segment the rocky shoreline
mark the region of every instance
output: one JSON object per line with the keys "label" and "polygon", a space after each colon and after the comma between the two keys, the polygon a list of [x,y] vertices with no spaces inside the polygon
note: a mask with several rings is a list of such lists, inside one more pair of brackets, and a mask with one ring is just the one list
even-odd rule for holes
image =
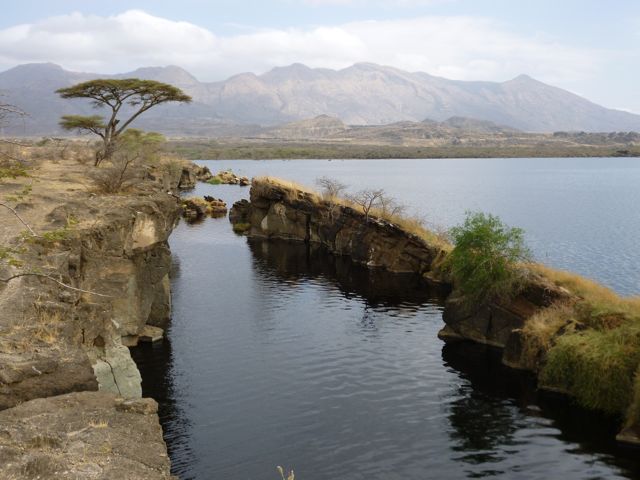
{"label": "rocky shoreline", "polygon": [[[263,178],[254,180],[249,199],[238,202],[231,209],[230,218],[235,230],[257,238],[273,238],[323,245],[329,252],[350,257],[352,261],[373,268],[385,269],[391,272],[410,272],[419,275],[428,283],[438,285],[448,291],[443,317],[445,324],[438,336],[446,342],[471,341],[503,349],[502,363],[512,368],[531,371],[539,377],[539,387],[571,395],[581,395],[579,388],[572,391],[547,380],[542,382],[543,369],[550,347],[538,345],[528,330],[532,320],[547,312],[562,308],[572,308],[585,300],[579,293],[568,288],[569,282],[554,281],[551,270],[533,268],[524,287],[515,297],[505,301],[492,301],[469,308],[463,296],[448,272],[442,266],[450,247],[428,232],[413,232],[391,222],[367,216],[352,205],[322,198],[314,192],[278,179]],[[631,445],[640,445],[640,425],[628,422],[616,439]],[[588,327],[571,318],[557,329],[549,341],[550,346],[562,336]]]}
{"label": "rocky shoreline", "polygon": [[29,184],[29,190],[14,209],[36,234],[27,238],[17,217],[4,208],[0,213],[2,242],[11,256],[0,272],[2,279],[27,271],[31,273],[0,284],[0,411],[0,475],[4,478],[105,478],[170,479],[170,466],[154,400],[141,398],[141,377],[127,347],[160,338],[170,317],[171,301],[169,274],[171,255],[167,241],[182,211],[176,195],[177,189],[193,187],[200,168],[187,163],[169,168],[154,167],[126,194],[107,195],[88,192],[85,184],[90,168],[74,161],[42,162],[31,165],[28,180],[3,182],[0,193],[9,194]]}

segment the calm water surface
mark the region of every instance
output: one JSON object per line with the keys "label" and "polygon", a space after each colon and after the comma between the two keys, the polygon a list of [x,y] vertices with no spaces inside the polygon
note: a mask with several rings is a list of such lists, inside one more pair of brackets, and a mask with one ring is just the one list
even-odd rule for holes
{"label": "calm water surface", "polygon": [[[297,245],[251,241],[234,235],[226,218],[189,225],[182,222],[170,239],[175,265],[173,280],[174,312],[167,342],[132,352],[141,369],[145,394],[157,398],[175,473],[182,479],[275,479],[277,463],[294,469],[301,480],[316,479],[573,478],[640,478],[640,451],[618,449],[613,442],[615,422],[537,393],[529,377],[501,368],[496,352],[475,346],[446,346],[435,337],[442,325],[441,295],[422,286],[415,278],[370,272],[318,250]],[[237,174],[279,176],[310,184],[321,175],[337,177],[355,189],[380,185],[434,223],[448,226],[459,222],[468,208],[496,213],[512,224],[524,227],[539,259],[592,276],[625,294],[640,293],[640,256],[636,242],[640,232],[640,161],[636,159],[525,159],[519,160],[265,161],[206,162],[212,170],[232,167]],[[231,202],[248,195],[248,188],[199,185],[194,194],[211,194]]]}

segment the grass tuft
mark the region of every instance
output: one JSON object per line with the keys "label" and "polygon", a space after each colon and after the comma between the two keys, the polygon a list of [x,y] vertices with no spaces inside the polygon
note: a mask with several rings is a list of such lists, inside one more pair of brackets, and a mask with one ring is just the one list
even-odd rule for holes
{"label": "grass tuft", "polygon": [[549,350],[546,363],[542,370],[540,378],[542,385],[566,391],[573,395],[582,406],[603,411],[612,414],[625,414],[629,408],[633,397],[634,377],[640,363],[640,324],[633,324],[606,331],[591,329],[561,335],[556,338],[554,346]]}

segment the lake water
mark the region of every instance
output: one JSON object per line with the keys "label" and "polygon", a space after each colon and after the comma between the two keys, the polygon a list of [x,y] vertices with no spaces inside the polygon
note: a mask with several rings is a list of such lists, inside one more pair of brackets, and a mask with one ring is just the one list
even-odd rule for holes
{"label": "lake water", "polygon": [[[640,478],[640,452],[615,446],[615,421],[576,408],[564,400],[537,393],[530,378],[500,366],[496,351],[472,345],[445,345],[436,336],[441,326],[441,297],[409,277],[371,272],[302,245],[250,241],[233,233],[226,217],[191,225],[181,222],[170,239],[174,262],[172,323],[165,342],[132,350],[142,372],[144,393],[157,399],[175,474],[184,479],[277,479],[276,464],[295,469],[297,479],[562,478]],[[231,167],[237,174],[278,176],[310,185],[323,174],[340,179],[355,189],[380,186],[434,224],[450,226],[461,221],[466,210],[482,210],[500,215],[507,223],[525,228],[528,241],[539,260],[593,277],[624,294],[640,294],[640,253],[636,244],[640,231],[640,159],[450,159],[445,160],[245,161],[203,161],[214,171]],[[200,185],[193,194],[221,197],[229,203],[248,196],[248,187]]]}

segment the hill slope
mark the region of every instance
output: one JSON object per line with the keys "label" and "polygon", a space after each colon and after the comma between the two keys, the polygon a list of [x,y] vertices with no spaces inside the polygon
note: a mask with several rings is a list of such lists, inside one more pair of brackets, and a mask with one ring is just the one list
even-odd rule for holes
{"label": "hill slope", "polygon": [[[376,125],[405,121],[419,122],[426,118],[441,122],[454,117],[465,117],[532,132],[571,131],[640,131],[640,116],[602,107],[569,92],[543,83],[524,75],[503,83],[457,81],[363,62],[341,70],[312,69],[300,64],[276,68],[262,75],[244,73],[220,82],[201,82],[180,67],[149,67],[111,77],[135,77],[153,79],[174,84],[194,97],[192,105],[166,105],[150,111],[138,124],[143,128],[152,128],[176,135],[251,135],[256,124],[271,126],[326,115],[338,118],[347,124]],[[9,133],[33,135],[58,133],[57,120],[61,114],[90,112],[85,102],[60,100],[53,92],[58,88],[105,75],[69,72],[54,64],[28,64],[0,73],[0,90],[9,102],[18,105],[32,115]]]}

